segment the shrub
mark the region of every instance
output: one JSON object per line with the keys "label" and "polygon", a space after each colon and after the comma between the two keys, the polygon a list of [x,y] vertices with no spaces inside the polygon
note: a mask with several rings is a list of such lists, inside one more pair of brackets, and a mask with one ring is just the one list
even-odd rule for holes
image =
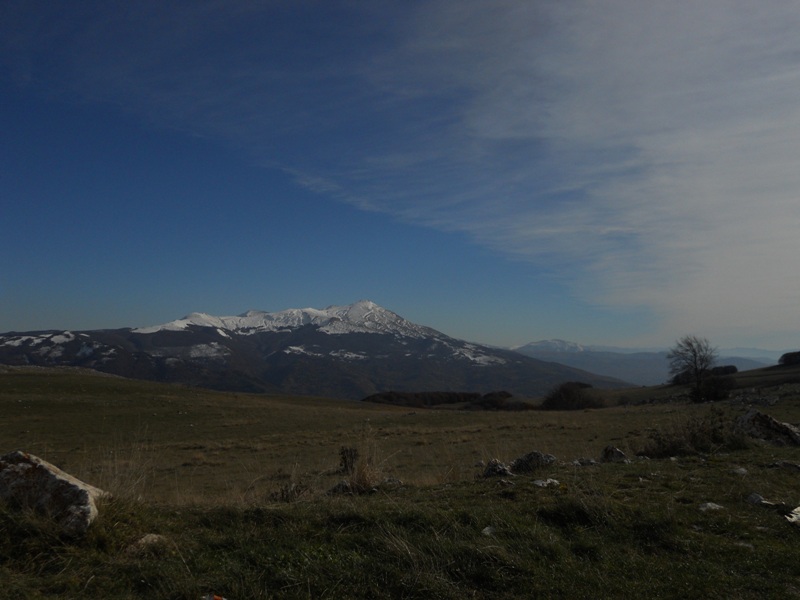
{"label": "shrub", "polygon": [[688,394],[693,402],[717,401],[726,399],[735,386],[735,379],[729,375],[738,372],[735,366],[727,366],[723,367],[716,367],[708,371],[704,371],[700,377],[699,386],[694,384],[694,376],[688,371],[677,374],[672,378],[671,383],[674,385],[693,385]]}
{"label": "shrub", "polygon": [[485,394],[477,401],[473,402],[472,406],[480,407],[485,410],[509,410],[508,401],[513,395],[505,391],[498,391]]}
{"label": "shrub", "polygon": [[565,382],[556,387],[548,393],[540,407],[545,410],[579,410],[593,408],[601,408],[604,406],[602,401],[594,396],[591,391],[592,385],[580,382]]}
{"label": "shrub", "polygon": [[800,351],[795,352],[789,352],[782,355],[779,360],[779,364],[787,366],[800,364]]}
{"label": "shrub", "polygon": [[674,456],[681,456],[701,454],[710,454],[723,450],[739,450],[748,448],[746,440],[743,436],[735,432],[732,423],[726,421],[720,411],[714,411],[703,417],[695,417],[674,425],[651,430],[648,435],[649,440],[636,455],[654,458],[666,458]]}
{"label": "shrub", "polygon": [[731,377],[710,376],[704,379],[701,384],[700,391],[700,396],[703,401],[719,401],[728,398],[735,385],[735,380]]}

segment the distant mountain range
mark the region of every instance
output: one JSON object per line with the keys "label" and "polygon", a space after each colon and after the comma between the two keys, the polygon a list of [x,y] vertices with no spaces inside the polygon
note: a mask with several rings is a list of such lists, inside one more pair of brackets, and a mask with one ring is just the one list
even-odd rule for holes
{"label": "distant mountain range", "polygon": [[[666,349],[644,349],[618,348],[610,346],[584,346],[574,342],[555,339],[532,342],[512,349],[513,350],[536,359],[553,362],[627,381],[639,385],[656,385],[666,382],[669,378]],[[775,364],[784,351],[772,351],[750,348],[720,349],[718,365],[734,365],[740,370],[747,370]]]}
{"label": "distant mountain range", "polygon": [[385,391],[412,392],[443,391],[486,393],[502,389],[520,396],[540,396],[561,382],[578,380],[600,387],[620,387],[626,384],[613,377],[598,375],[570,366],[548,362],[506,349],[499,349],[458,340],[430,328],[418,325],[372,302],[363,300],[354,304],[317,309],[293,309],[277,312],[251,311],[238,316],[219,317],[197,312],[180,319],[152,327],[81,331],[11,332],[0,335],[0,363],[17,365],[78,366],[127,377],[181,383],[223,390],[313,395],[357,399]]}

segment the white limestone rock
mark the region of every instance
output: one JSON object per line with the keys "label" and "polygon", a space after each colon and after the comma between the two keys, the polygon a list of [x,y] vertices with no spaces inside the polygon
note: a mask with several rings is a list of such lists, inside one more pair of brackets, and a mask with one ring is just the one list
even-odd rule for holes
{"label": "white limestone rock", "polygon": [[29,508],[54,519],[62,528],[65,534],[72,536],[79,536],[85,533],[98,514],[96,503],[98,499],[108,496],[108,493],[79,480],[44,460],[22,451],[15,451],[0,457],[0,500],[7,502],[11,507]]}
{"label": "white limestone rock", "polygon": [[616,447],[609,445],[604,448],[601,454],[599,462],[604,463],[626,463],[630,462],[629,460],[623,451]]}
{"label": "white limestone rock", "polygon": [[781,422],[766,414],[755,409],[751,409],[737,421],[737,429],[752,437],[765,440],[772,443],[780,445],[792,445],[796,446],[800,445],[800,428],[788,423]]}

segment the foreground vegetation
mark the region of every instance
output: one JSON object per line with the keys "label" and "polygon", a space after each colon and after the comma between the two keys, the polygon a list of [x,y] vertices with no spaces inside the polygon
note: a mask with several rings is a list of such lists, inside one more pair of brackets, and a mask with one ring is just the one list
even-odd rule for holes
{"label": "foreground vegetation", "polygon": [[[794,507],[800,504],[800,449],[763,444],[737,435],[730,426],[751,400],[767,405],[761,409],[783,421],[800,422],[800,392],[787,371],[742,374],[737,400],[708,405],[665,402],[676,390],[638,389],[603,398],[610,408],[581,411],[531,411],[516,413],[417,410],[310,398],[283,398],[216,393],[61,370],[7,369],[0,373],[0,453],[23,448],[114,494],[85,538],[69,541],[38,515],[0,509],[0,587],[8,598],[142,598],[197,599],[212,592],[228,598],[498,598],[527,597],[800,598],[800,529],[792,527],[779,511],[748,502],[751,493]],[[529,476],[483,478],[481,464],[495,457],[507,461],[534,450],[555,454],[559,462]],[[598,456],[608,443],[623,449],[632,462],[575,467],[573,459]],[[355,495],[327,494],[343,478],[367,492]],[[350,468],[344,468],[342,448],[357,449]],[[150,544],[136,544],[147,534],[157,534]],[[645,451],[656,458],[635,457]]]}

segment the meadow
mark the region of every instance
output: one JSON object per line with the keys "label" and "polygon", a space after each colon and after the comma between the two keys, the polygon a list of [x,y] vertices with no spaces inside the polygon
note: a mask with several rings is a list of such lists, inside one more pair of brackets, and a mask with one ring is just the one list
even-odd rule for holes
{"label": "meadow", "polygon": [[[601,393],[608,407],[592,410],[499,412],[412,409],[331,399],[234,394],[124,379],[77,370],[0,367],[0,454],[19,449],[37,455],[89,483],[112,492],[85,539],[66,539],[41,516],[0,507],[0,587],[8,598],[134,598],[197,599],[210,593],[229,598],[662,598],[800,598],[800,532],[777,511],[747,501],[752,492],[794,508],[800,500],[800,449],[746,439],[732,431],[732,423],[751,403],[782,421],[800,422],[800,372],[765,370],[738,374],[732,401],[696,405],[676,399],[676,387],[640,388]],[[559,462],[528,476],[483,478],[483,465],[494,457],[506,463],[533,450],[553,454]],[[597,458],[607,444],[619,447],[631,461],[576,467],[575,459]],[[665,440],[677,442],[675,455],[656,458],[638,457],[646,449],[653,455]],[[329,494],[341,480],[349,481],[357,494]],[[342,449],[358,453],[352,469],[343,469]],[[147,533],[161,536],[152,545],[136,545]],[[559,483],[540,488],[536,481],[549,479]]]}

